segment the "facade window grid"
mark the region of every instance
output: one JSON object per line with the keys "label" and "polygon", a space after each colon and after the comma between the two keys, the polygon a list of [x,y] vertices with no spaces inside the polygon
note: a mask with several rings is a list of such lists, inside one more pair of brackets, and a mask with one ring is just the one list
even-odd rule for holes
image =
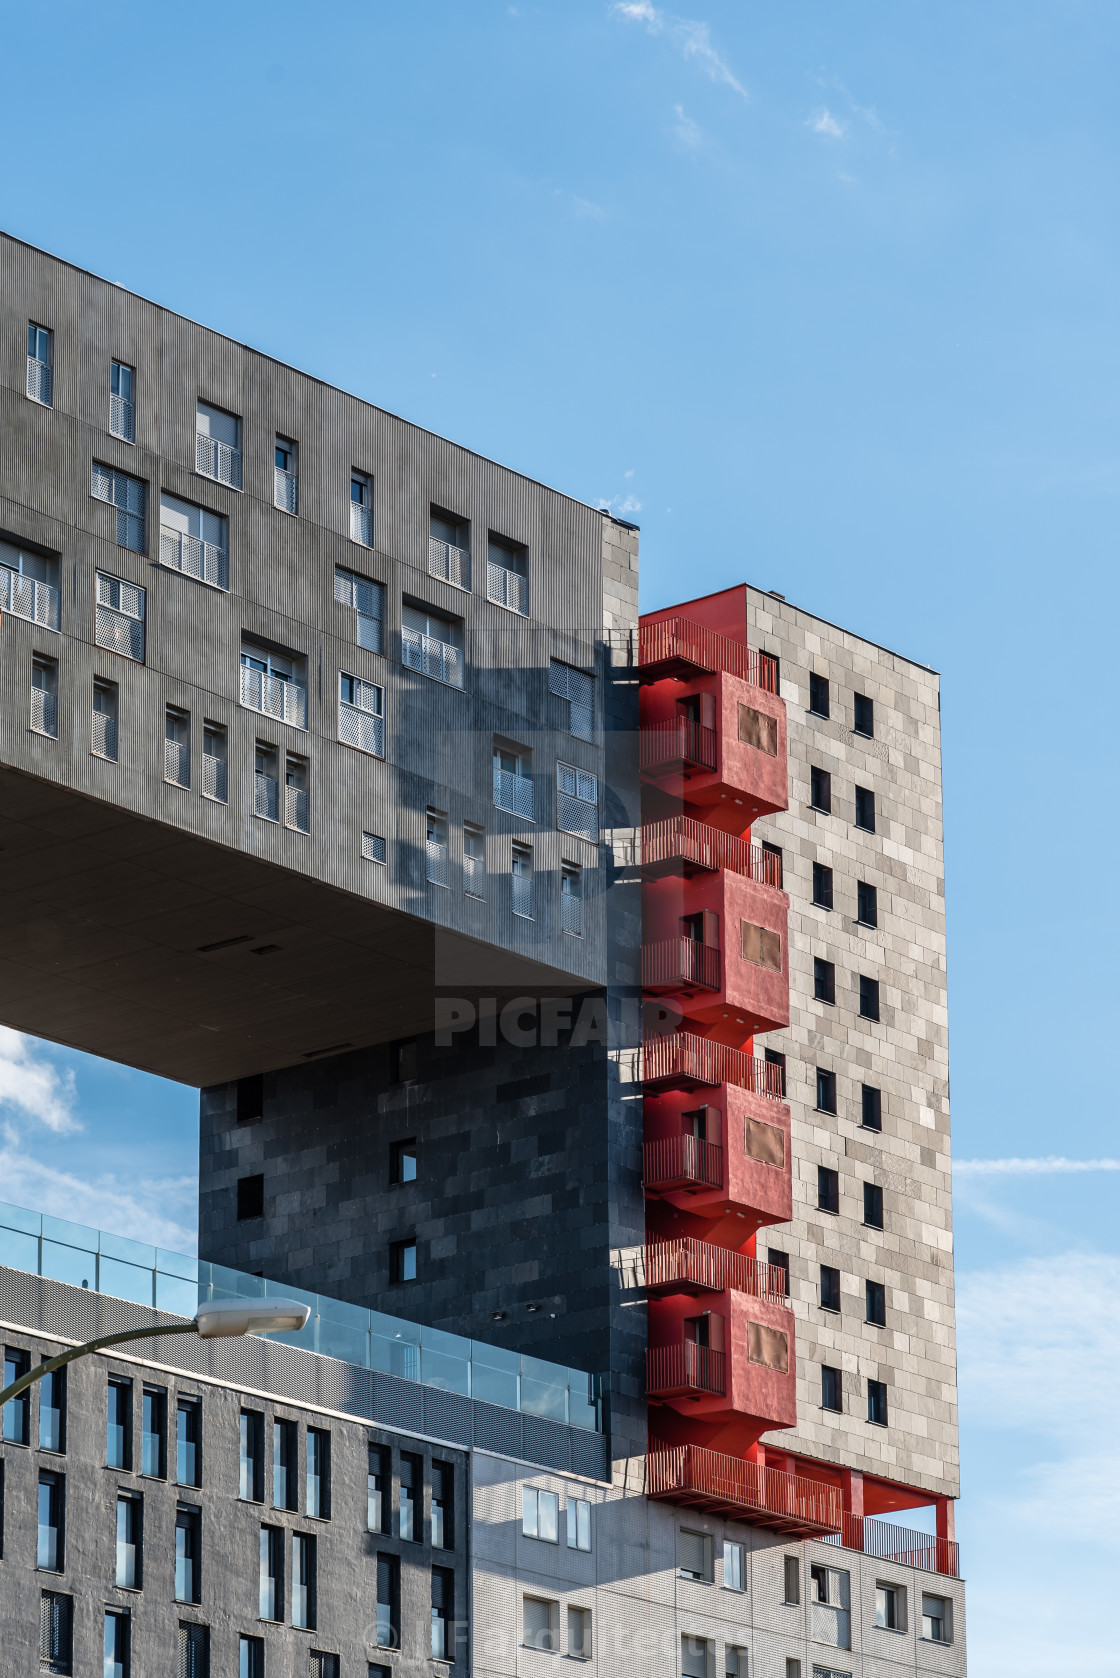
{"label": "facade window grid", "polygon": [[59,719],[58,692],[58,661],[45,655],[35,654],[32,660],[31,685],[31,730],[53,739],[58,739]]}
{"label": "facade window grid", "polygon": [[119,741],[119,690],[116,683],[95,678],[92,697],[91,754],[112,762],[118,761]]}
{"label": "facade window grid", "polygon": [[816,1106],[818,1111],[835,1115],[837,1111],[837,1095],[835,1074],[829,1070],[818,1068],[816,1072]]}
{"label": "facade window grid", "polygon": [[599,838],[598,805],[598,780],[595,774],[561,762],[557,766],[557,829],[580,837],[591,843],[597,843]]}
{"label": "facade window grid", "polygon": [[531,849],[525,846],[513,845],[511,859],[511,906],[513,915],[530,920],[534,918],[533,890],[533,862]]}
{"label": "facade window grid", "polygon": [[95,642],[101,648],[115,652],[136,662],[143,663],[145,658],[146,591],[143,587],[99,571],[96,575],[95,628]]}
{"label": "facade window grid", "polygon": [[164,780],[187,790],[190,786],[190,714],[170,704],[165,710]]}
{"label": "facade window grid", "polygon": [[385,757],[384,689],[379,686],[344,672],[339,673],[339,738],[341,742],[378,757]]}
{"label": "facade window grid", "polygon": [[13,544],[0,541],[0,611],[56,631],[60,629],[61,595],[59,587],[59,562],[57,558],[27,551]]}
{"label": "facade window grid", "polygon": [[238,417],[199,400],[196,410],[196,438],[195,469],[198,474],[237,490],[242,489],[242,469],[241,422]]}
{"label": "facade window grid", "polygon": [[496,744],[493,753],[493,798],[495,807],[529,821],[534,821],[534,786],[531,757],[528,753]]}
{"label": "facade window grid", "polygon": [[310,834],[310,810],[309,763],[306,758],[287,752],[285,772],[285,827],[305,835]]}
{"label": "facade window grid", "polygon": [[259,1553],[259,1593],[258,1612],[261,1619],[267,1621],[282,1621],[284,1617],[283,1564],[283,1532],[279,1528],[263,1525],[260,1530]]}
{"label": "facade window grid", "polygon": [[810,672],[809,681],[809,714],[826,719],[830,716],[830,695],[828,677]]}
{"label": "facade window grid", "polygon": [[203,727],[203,772],[202,795],[212,801],[225,804],[228,800],[228,733],[225,725],[206,720]]}
{"label": "facade window grid", "polygon": [[134,369],[129,365],[113,360],[110,367],[109,418],[109,430],[111,435],[130,444],[135,441]]}
{"label": "facade window grid", "polygon": [[65,1478],[57,1473],[40,1471],[38,1483],[37,1556],[36,1565],[39,1570],[60,1573],[64,1570],[65,1548]]}
{"label": "facade window grid", "polygon": [[878,1088],[861,1084],[861,1123],[864,1128],[879,1132],[882,1128],[882,1115],[881,1092]]}
{"label": "facade window grid", "polygon": [[568,702],[568,730],[575,738],[592,742],[595,736],[595,680],[593,675],[553,659],[550,663],[549,680],[549,691]]}
{"label": "facade window grid", "polygon": [[355,612],[355,639],[358,645],[376,654],[385,654],[384,621],[384,585],[338,566],[335,572],[335,601]]}
{"label": "facade window grid", "polygon": [[28,326],[26,395],[32,400],[46,407],[53,406],[53,331],[31,321]]}
{"label": "facade window grid", "polygon": [[810,808],[821,813],[831,813],[831,775],[827,771],[812,765],[810,773]]}
{"label": "facade window grid", "polygon": [[179,1398],[176,1408],[176,1482],[182,1486],[197,1487],[202,1484],[201,1434],[202,1414],[200,1401],[192,1398]]}
{"label": "facade window grid", "polygon": [[142,1582],[142,1558],[141,1537],[142,1505],[140,1499],[129,1493],[118,1493],[116,1509],[116,1565],[115,1582],[118,1587],[138,1589]]}
{"label": "facade window grid", "polygon": [[466,591],[471,590],[471,565],[469,523],[432,506],[430,517],[428,560],[428,573],[442,581]]}
{"label": "facade window grid", "polygon": [[561,927],[563,933],[573,936],[583,936],[582,869],[576,864],[563,864],[561,872]]}
{"label": "facade window grid", "polygon": [[487,557],[487,597],[489,601],[521,616],[527,616],[529,611],[527,567],[527,553],[524,547],[496,537],[491,533],[488,540]]}
{"label": "facade window grid", "polygon": [[91,474],[91,497],[114,507],[116,511],[116,541],[118,546],[140,554],[146,553],[146,522],[147,486],[145,482],[109,466],[94,461]]}
{"label": "facade window grid", "polygon": [[350,484],[350,539],[364,547],[373,548],[373,531],[372,482],[368,475],[352,468]]}
{"label": "facade window grid", "polygon": [[228,591],[229,581],[228,524],[226,518],[165,491],[161,496],[160,507],[159,554],[160,564],[223,591]]}
{"label": "facade window grid", "polygon": [[426,878],[428,883],[447,889],[450,884],[448,829],[446,814],[429,808],[426,817]]}
{"label": "facade window grid", "polygon": [[291,1624],[302,1629],[316,1629],[316,1580],[315,1575],[316,1543],[315,1536],[298,1532],[291,1535]]}
{"label": "facade window grid", "polygon": [[402,608],[401,655],[403,667],[425,675],[446,685],[459,688],[464,686],[464,657],[461,644],[462,636],[461,624],[428,608],[406,604]]}
{"label": "facade window grid", "polygon": [[485,831],[475,824],[464,823],[464,848],[463,873],[465,894],[480,901],[485,899],[486,885]]}
{"label": "facade window grid", "polygon": [[277,433],[275,441],[274,502],[277,508],[293,516],[298,513],[298,468],[296,443]]}
{"label": "facade window grid", "polygon": [[860,974],[859,979],[859,1014],[861,1018],[877,1022],[880,1018],[880,988],[879,981],[869,976]]}
{"label": "facade window grid", "polygon": [[867,1419],[869,1423],[884,1427],[888,1426],[888,1397],[886,1383],[869,1378],[867,1382]]}
{"label": "facade window grid", "polygon": [[868,738],[874,737],[874,701],[868,696],[857,693],[854,696],[854,711],[853,732]]}
{"label": "facade window grid", "polygon": [[836,1214],[839,1212],[839,1175],[836,1169],[820,1165],[817,1172],[818,1182],[818,1209]]}
{"label": "facade window grid", "polygon": [[132,1465],[132,1381],[121,1377],[111,1377],[107,1384],[106,1465],[111,1468],[130,1470]]}

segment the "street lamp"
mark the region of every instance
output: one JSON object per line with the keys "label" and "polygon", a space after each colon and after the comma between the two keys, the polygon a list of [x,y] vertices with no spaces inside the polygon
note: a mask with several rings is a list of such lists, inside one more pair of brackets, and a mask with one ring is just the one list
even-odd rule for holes
{"label": "street lamp", "polygon": [[81,1356],[126,1342],[166,1335],[196,1333],[204,1339],[301,1330],[307,1322],[310,1312],[308,1305],[280,1297],[203,1303],[190,1323],[145,1328],[101,1337],[68,1350],[30,1370],[0,1392],[0,1409],[38,1380]]}

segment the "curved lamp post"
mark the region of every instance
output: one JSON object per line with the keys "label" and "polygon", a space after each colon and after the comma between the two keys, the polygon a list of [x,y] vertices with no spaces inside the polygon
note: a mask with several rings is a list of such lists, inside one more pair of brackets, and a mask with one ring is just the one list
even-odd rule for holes
{"label": "curved lamp post", "polygon": [[311,1314],[307,1305],[289,1300],[262,1298],[255,1300],[212,1302],[201,1304],[190,1323],[140,1329],[101,1337],[68,1350],[30,1370],[0,1392],[0,1409],[38,1380],[81,1356],[127,1342],[167,1335],[196,1333],[204,1339],[301,1330]]}

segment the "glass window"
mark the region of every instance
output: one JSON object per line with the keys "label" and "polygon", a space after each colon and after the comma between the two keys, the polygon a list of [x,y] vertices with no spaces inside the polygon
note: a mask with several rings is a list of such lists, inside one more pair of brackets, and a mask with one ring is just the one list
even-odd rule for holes
{"label": "glass window", "polygon": [[63,1534],[64,1481],[62,1476],[51,1473],[39,1473],[38,1496],[37,1567],[42,1570],[62,1572],[64,1564]]}
{"label": "glass window", "polygon": [[315,1607],[315,1556],[316,1542],[313,1536],[294,1532],[292,1539],[291,1620],[293,1626],[306,1629],[313,1629],[316,1622]]}
{"label": "glass window", "polygon": [[487,596],[490,601],[520,615],[528,615],[527,549],[521,545],[490,533],[487,551]]}
{"label": "glass window", "polygon": [[116,508],[115,536],[117,544],[131,551],[143,554],[146,550],[146,482],[95,461],[92,466],[91,496]]}
{"label": "glass window", "polygon": [[355,612],[355,638],[359,646],[378,654],[384,654],[384,585],[340,567],[335,570],[335,601]]}
{"label": "glass window", "polygon": [[242,1499],[255,1502],[262,1502],[264,1497],[264,1418],[261,1413],[242,1411],[240,1417],[240,1462],[239,1495]]}
{"label": "glass window", "polygon": [[589,1609],[573,1605],[568,1607],[568,1654],[570,1658],[589,1661],[592,1657],[592,1615]]}
{"label": "glass window", "polygon": [[582,871],[578,866],[571,864],[563,864],[561,874],[561,923],[563,932],[575,936],[581,936],[583,931],[582,902]]}
{"label": "glass window", "polygon": [[96,578],[95,637],[97,646],[113,651],[138,662],[144,662],[145,644],[146,589],[98,571]]}
{"label": "glass window", "polygon": [[464,826],[464,890],[466,895],[481,900],[485,899],[485,834],[483,829],[467,822]]}
{"label": "glass window", "polygon": [[828,678],[811,672],[809,679],[810,694],[809,713],[827,719],[830,715],[829,686]]}
{"label": "glass window", "polygon": [[833,871],[831,867],[813,862],[813,889],[812,901],[814,905],[829,910],[833,909]]}
{"label": "glass window", "polygon": [[431,1540],[433,1548],[454,1549],[454,1514],[453,1505],[454,1471],[449,1463],[432,1462],[432,1531]]}
{"label": "glass window", "polygon": [[413,1542],[423,1542],[423,1522],[422,1501],[423,1483],[421,1459],[402,1453],[400,1466],[399,1507],[399,1535],[402,1540]]}
{"label": "glass window", "polygon": [[201,1600],[200,1587],[200,1557],[201,1517],[200,1510],[179,1506],[176,1517],[175,1536],[175,1597],[177,1601],[194,1603]]}
{"label": "glass window", "polygon": [[107,1425],[106,1458],[107,1467],[131,1470],[131,1433],[132,1383],[126,1379],[109,1379],[107,1390]]}
{"label": "glass window", "polygon": [[282,1532],[276,1528],[263,1525],[260,1531],[259,1556],[259,1615],[262,1620],[276,1621],[284,1618],[282,1573],[283,1565]]}
{"label": "glass window", "polygon": [[364,547],[373,547],[372,483],[369,476],[352,468],[350,487],[350,538]]}
{"label": "glass window", "polygon": [[124,1588],[137,1588],[140,1584],[140,1528],[141,1506],[139,1500],[129,1495],[122,1494],[117,1497],[116,1524],[116,1568],[115,1581],[118,1586]]}
{"label": "glass window", "polygon": [[39,1447],[43,1450],[61,1453],[65,1451],[65,1368],[48,1373],[39,1379]]}
{"label": "glass window", "polygon": [[402,665],[452,686],[462,687],[464,676],[461,624],[429,608],[405,604],[402,608]]}
{"label": "glass window", "polygon": [[239,418],[199,400],[196,415],[196,469],[198,473],[238,490],[242,487],[241,423]]}
{"label": "glass window", "polygon": [[273,1424],[273,1492],[272,1503],[274,1508],[293,1510],[297,1509],[297,1466],[298,1428],[295,1422],[284,1420],[275,1420]]}
{"label": "glass window", "polygon": [[239,1639],[239,1665],[238,1678],[264,1678],[264,1646],[263,1639],[251,1636],[241,1635]]}
{"label": "glass window", "polygon": [[745,1557],[744,1546],[740,1543],[724,1539],[723,1548],[723,1588],[741,1592],[746,1589],[745,1576]]}
{"label": "glass window", "polygon": [[133,394],[134,372],[130,366],[115,360],[111,362],[110,379],[109,430],[111,435],[129,443],[135,442],[135,411]]}
{"label": "glass window", "polygon": [[49,407],[53,401],[53,332],[35,323],[29,323],[27,339],[27,372],[26,393],[29,398]]}
{"label": "glass window", "polygon": [[594,735],[595,681],[593,675],[555,660],[550,660],[549,691],[568,702],[568,729],[577,738],[592,742]]}
{"label": "glass window", "polygon": [[328,1519],[330,1514],[330,1434],[325,1430],[310,1427],[307,1432],[306,1453],[306,1511],[309,1517]]}
{"label": "glass window", "polygon": [[371,1443],[368,1448],[367,1491],[367,1530],[374,1532],[387,1531],[388,1501],[387,1492],[388,1482],[388,1469],[384,1448]]}
{"label": "glass window", "polygon": [[512,913],[516,916],[528,919],[533,919],[533,876],[532,851],[528,847],[515,845],[512,847],[511,870]]}
{"label": "glass window", "polygon": [[860,694],[854,694],[854,732],[867,737],[874,737],[874,703],[871,698]]}
{"label": "glass window", "polygon": [[589,1552],[591,1548],[591,1506],[590,1501],[569,1497],[567,1504],[567,1544],[569,1548]]}
{"label": "glass window", "polygon": [[597,797],[597,776],[564,763],[557,763],[557,825],[560,830],[578,835],[592,843],[598,843],[599,833]]}
{"label": "glass window", "polygon": [[559,1494],[526,1486],[523,1489],[523,1535],[552,1543],[559,1543]]}
{"label": "glass window", "polygon": [[376,1635],[378,1647],[400,1648],[399,1571],[399,1559],[390,1555],[378,1555],[377,1563]]}
{"label": "glass window", "polygon": [[875,795],[873,790],[857,786],[855,790],[856,806],[856,827],[871,833],[876,831]]}
{"label": "glass window", "polygon": [[879,1089],[863,1084],[861,1088],[861,1122],[864,1127],[880,1132],[882,1127],[881,1116],[881,1093]]}
{"label": "glass window", "polygon": [[177,1405],[177,1480],[180,1485],[201,1486],[201,1404],[195,1399],[180,1399]]}
{"label": "glass window", "polygon": [[455,1618],[454,1595],[454,1576],[452,1570],[442,1567],[434,1567],[432,1571],[431,1588],[431,1655],[433,1659],[452,1659],[454,1654],[450,1632]]}
{"label": "glass window", "polygon": [[130,1664],[130,1646],[129,1642],[130,1618],[127,1612],[106,1610],[104,1624],[104,1678],[129,1678]]}
{"label": "glass window", "polygon": [[143,1391],[142,1412],[142,1455],[141,1472],[145,1477],[166,1478],[166,1392],[162,1389],[145,1387]]}

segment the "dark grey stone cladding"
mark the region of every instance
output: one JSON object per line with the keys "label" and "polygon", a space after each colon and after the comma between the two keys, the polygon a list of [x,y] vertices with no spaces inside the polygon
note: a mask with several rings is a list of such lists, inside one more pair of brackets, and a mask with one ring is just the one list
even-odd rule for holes
{"label": "dark grey stone cladding", "polygon": [[[136,1675],[166,1671],[181,1621],[210,1627],[212,1674],[236,1672],[239,1634],[264,1638],[267,1672],[307,1672],[310,1649],[338,1654],[343,1674],[365,1673],[364,1661],[389,1660],[374,1647],[377,1555],[394,1555],[400,1568],[401,1648],[390,1661],[400,1678],[442,1671],[430,1658],[431,1571],[434,1565],[454,1570],[456,1619],[462,1629],[458,1661],[466,1662],[469,1610],[471,1445],[519,1457],[528,1447],[537,1465],[605,1476],[603,1438],[361,1370],[277,1343],[252,1340],[205,1342],[186,1336],[145,1341],[76,1361],[67,1371],[64,1448],[61,1453],[39,1449],[37,1400],[31,1404],[29,1445],[2,1441],[3,1527],[0,1537],[0,1628],[5,1672],[36,1672],[40,1593],[52,1589],[73,1598],[75,1675],[100,1670],[104,1609],[127,1608],[132,1618],[132,1671]],[[0,1340],[39,1361],[78,1341],[131,1328],[181,1321],[132,1304],[0,1267]],[[258,1619],[259,1535],[262,1524],[282,1529],[288,1568],[292,1532],[315,1538],[316,1629],[308,1630]],[[58,1575],[35,1566],[37,1482],[42,1471],[65,1477],[64,1566]],[[141,1589],[115,1586],[115,1504],[122,1490],[142,1498],[143,1545]],[[165,1480],[140,1475],[140,1402],[145,1383],[166,1391],[170,1432]],[[175,1519],[180,1504],[198,1510],[201,1518],[201,1602],[174,1602]],[[132,1381],[133,1470],[106,1468],[106,1387],[111,1373]],[[294,1421],[298,1434],[298,1510],[272,1508],[271,1421]],[[239,1419],[242,1408],[265,1416],[265,1501],[239,1499]],[[200,1488],[175,1484],[174,1417],[181,1396],[199,1400],[202,1418]],[[304,1493],[307,1427],[330,1432],[330,1518],[308,1517]],[[423,1542],[406,1542],[397,1535],[401,1452],[420,1458],[423,1478]],[[384,1448],[392,1471],[392,1532],[366,1530],[368,1443]],[[436,1550],[430,1545],[432,1461],[452,1465],[454,1479],[454,1547]]]}

